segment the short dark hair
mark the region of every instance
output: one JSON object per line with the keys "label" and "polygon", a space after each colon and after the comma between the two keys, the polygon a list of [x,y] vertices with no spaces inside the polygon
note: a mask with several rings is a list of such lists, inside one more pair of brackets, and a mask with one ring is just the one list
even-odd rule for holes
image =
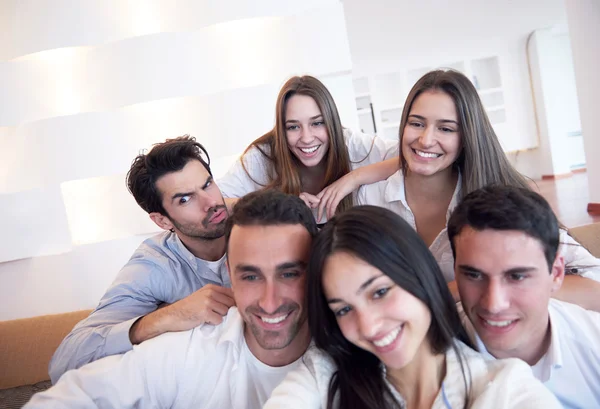
{"label": "short dark hair", "polygon": [[166,174],[179,171],[191,160],[199,160],[212,177],[210,166],[210,158],[205,148],[191,136],[185,135],[172,139],[168,139],[164,142],[155,144],[147,154],[140,154],[134,159],[126,177],[127,187],[134,197],[139,206],[148,213],[157,212],[163,215],[168,216],[162,204],[162,197],[156,186],[156,181]]}
{"label": "short dark hair", "polygon": [[241,226],[258,225],[263,226],[286,225],[302,224],[314,239],[318,231],[317,225],[311,210],[306,205],[298,196],[287,194],[275,189],[267,189],[250,193],[241,198],[235,205],[231,214],[227,220],[225,231],[226,242],[228,247],[232,229],[236,225]]}
{"label": "short dark hair", "polygon": [[454,255],[456,258],[455,237],[460,234],[464,227],[468,226],[477,231],[488,229],[503,231],[520,231],[541,242],[549,269],[553,265],[559,246],[559,222],[548,202],[539,194],[528,189],[509,186],[493,185],[476,190],[467,195],[455,209],[448,222],[447,231]]}

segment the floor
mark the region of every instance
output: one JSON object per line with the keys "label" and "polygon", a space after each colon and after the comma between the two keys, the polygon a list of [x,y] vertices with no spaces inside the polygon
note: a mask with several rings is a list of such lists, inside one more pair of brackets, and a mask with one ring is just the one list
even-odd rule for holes
{"label": "floor", "polygon": [[554,180],[542,180],[535,181],[539,193],[546,198],[556,213],[560,221],[567,227],[573,227],[596,222],[600,222],[600,216],[593,216],[587,213],[587,205],[589,201],[589,191],[587,174],[585,173],[576,173],[571,177]]}

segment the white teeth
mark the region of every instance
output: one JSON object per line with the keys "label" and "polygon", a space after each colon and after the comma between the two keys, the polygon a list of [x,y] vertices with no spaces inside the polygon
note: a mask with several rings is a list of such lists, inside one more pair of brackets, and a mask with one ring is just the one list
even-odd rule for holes
{"label": "white teeth", "polygon": [[315,152],[319,147],[321,145],[319,145],[309,148],[300,148],[301,151],[308,154]]}
{"label": "white teeth", "polygon": [[386,336],[380,340],[376,341],[373,341],[373,344],[378,347],[384,347],[389,345],[396,339],[398,335],[401,330],[401,328],[397,328],[391,332]]}
{"label": "white teeth", "polygon": [[505,327],[509,325],[514,322],[513,320],[501,321],[493,321],[485,320],[486,323],[491,326],[498,327]]}
{"label": "white teeth", "polygon": [[419,156],[427,158],[436,158],[440,156],[441,156],[441,154],[431,153],[420,151],[415,149],[415,151]]}
{"label": "white teeth", "polygon": [[274,318],[270,318],[260,317],[263,322],[270,324],[276,324],[281,322],[285,320],[289,314],[287,314]]}

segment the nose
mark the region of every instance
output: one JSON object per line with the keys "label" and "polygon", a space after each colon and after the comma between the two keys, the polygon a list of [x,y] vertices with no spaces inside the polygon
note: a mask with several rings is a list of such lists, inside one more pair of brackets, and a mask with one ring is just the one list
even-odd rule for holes
{"label": "nose", "polygon": [[280,306],[280,302],[279,297],[277,293],[276,285],[271,281],[266,280],[264,285],[262,294],[260,298],[258,303],[260,308],[267,313],[274,313]]}
{"label": "nose", "polygon": [[304,143],[308,143],[312,142],[314,138],[311,131],[310,126],[302,126],[301,129],[300,141]]}
{"label": "nose", "polygon": [[429,125],[424,127],[419,138],[419,141],[421,145],[425,148],[427,148],[432,147],[435,143],[434,127],[433,125]]}
{"label": "nose", "polygon": [[369,339],[375,337],[379,330],[379,320],[376,315],[373,311],[360,311],[356,310],[356,312],[358,323],[358,328],[362,337]]}
{"label": "nose", "polygon": [[202,189],[199,194],[200,202],[203,211],[206,212],[217,205],[218,203],[215,197],[214,197]]}
{"label": "nose", "polygon": [[495,281],[490,281],[488,285],[485,293],[482,298],[481,305],[486,311],[492,314],[496,314],[500,313],[505,310],[509,307],[509,298],[506,292],[503,288],[502,284]]}

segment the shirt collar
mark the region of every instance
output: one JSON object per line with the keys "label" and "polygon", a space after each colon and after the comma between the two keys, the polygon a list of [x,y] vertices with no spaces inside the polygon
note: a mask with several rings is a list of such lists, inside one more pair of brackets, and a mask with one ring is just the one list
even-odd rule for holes
{"label": "shirt collar", "polygon": [[217,342],[218,345],[229,342],[235,347],[237,354],[239,354],[245,341],[244,334],[244,327],[245,325],[241,315],[236,307],[231,307],[228,312],[221,325],[223,325],[223,329]]}
{"label": "shirt collar", "polygon": [[[387,179],[384,194],[385,199],[388,203],[399,201],[406,209],[410,209],[406,200],[405,185],[405,178],[401,169]],[[461,197],[462,183],[462,178],[459,170],[456,186],[449,206],[446,215],[446,221],[448,221],[454,208],[458,205]]]}

